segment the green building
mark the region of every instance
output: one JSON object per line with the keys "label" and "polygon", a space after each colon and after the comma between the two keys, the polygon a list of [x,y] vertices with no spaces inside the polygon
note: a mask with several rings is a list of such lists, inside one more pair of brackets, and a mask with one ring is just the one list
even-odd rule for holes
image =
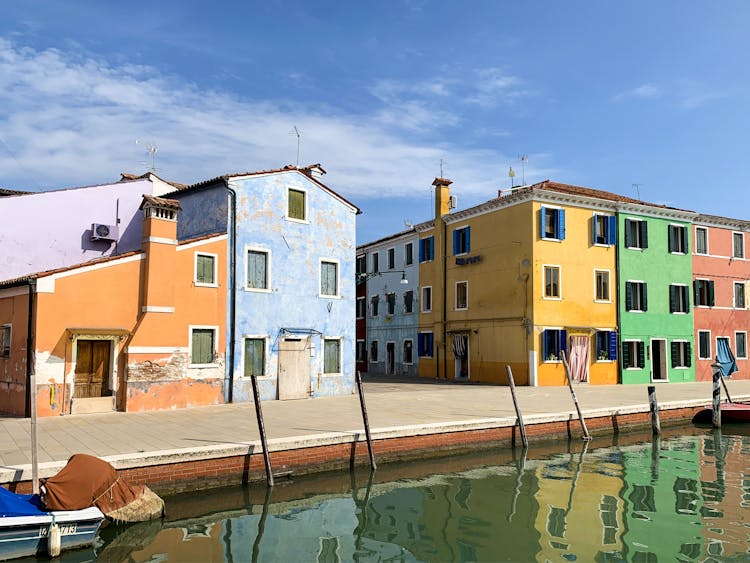
{"label": "green building", "polygon": [[665,207],[627,204],[618,213],[618,309],[620,332],[621,383],[635,383],[695,381],[692,291],[691,223],[694,213]]}

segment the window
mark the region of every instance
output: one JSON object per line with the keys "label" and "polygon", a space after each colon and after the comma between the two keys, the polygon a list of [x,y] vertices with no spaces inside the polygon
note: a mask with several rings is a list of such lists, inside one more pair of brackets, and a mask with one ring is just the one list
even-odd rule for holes
{"label": "window", "polygon": [[404,249],[405,261],[405,265],[409,265],[413,264],[413,243],[406,243]]}
{"label": "window", "polygon": [[698,254],[708,254],[708,230],[704,227],[696,227],[695,232],[695,252]]}
{"label": "window", "polygon": [[433,332],[420,332],[418,335],[418,353],[419,357],[433,357]]}
{"label": "window", "polygon": [[469,253],[470,249],[470,228],[469,226],[454,230],[453,235],[453,251],[454,255]]}
{"label": "window", "polygon": [[1,326],[0,327],[0,357],[5,358],[10,357],[11,343],[11,324],[6,324]]}
{"label": "window", "polygon": [[195,253],[195,285],[200,286],[217,286],[217,255],[213,254],[199,253]]}
{"label": "window", "polygon": [[386,315],[391,316],[395,314],[396,302],[396,293],[386,293]]}
{"label": "window", "polygon": [[320,268],[320,292],[321,296],[329,296],[333,297],[338,296],[338,262],[321,261]]}
{"label": "window", "polygon": [[685,226],[677,225],[668,225],[668,248],[670,253],[680,253],[684,254],[688,252],[687,235],[687,229]]}
{"label": "window", "polygon": [[394,269],[395,267],[395,250],[396,249],[392,248],[387,250],[387,257],[388,269]]}
{"label": "window", "polygon": [[699,349],[699,359],[711,359],[711,335],[710,331],[698,331]]}
{"label": "window", "polygon": [[675,285],[673,284],[669,286],[669,299],[670,313],[689,313],[689,304],[688,287],[683,285]]}
{"label": "window", "polygon": [[306,221],[306,192],[301,190],[290,189],[288,191],[288,209],[287,216],[288,218],[302,221]]}
{"label": "window", "polygon": [[375,364],[378,360],[378,341],[376,340],[372,340],[370,346],[370,362]]}
{"label": "window", "polygon": [[632,219],[625,219],[625,247],[633,249],[644,249],[648,247],[648,224],[644,221]]}
{"label": "window", "polygon": [[365,318],[366,314],[366,301],[365,297],[358,297],[356,300],[356,318],[360,319]]}
{"label": "window", "polygon": [[744,237],[743,233],[733,233],[733,257],[738,258],[744,258]]}
{"label": "window", "polygon": [[362,274],[366,273],[366,255],[361,255],[356,257],[356,273],[358,274]]}
{"label": "window", "polygon": [[626,294],[625,299],[626,311],[647,311],[647,290],[646,283],[642,282],[632,282],[628,281],[626,284]]}
{"label": "window", "polygon": [[687,368],[691,366],[691,350],[690,343],[685,341],[673,341],[671,344],[671,364],[673,368]]}
{"label": "window", "polygon": [[366,344],[364,340],[356,340],[356,363],[362,363],[367,361]]}
{"label": "window", "polygon": [[548,329],[542,332],[542,341],[543,361],[548,362],[561,361],[561,353],[566,350],[567,334],[565,330],[555,329]]}
{"label": "window", "polygon": [[556,266],[544,266],[544,298],[555,298],[559,299],[561,297],[560,286],[560,267]]}
{"label": "window", "polygon": [[254,290],[267,290],[269,286],[269,274],[268,270],[269,256],[268,252],[257,250],[247,250],[247,275],[246,288]]}
{"label": "window", "polygon": [[540,214],[541,238],[545,239],[560,240],[565,240],[565,211],[560,209],[541,207]]}
{"label": "window", "polygon": [[611,361],[617,359],[617,333],[614,331],[597,331],[596,336],[596,361]]}
{"label": "window", "polygon": [[617,544],[617,533],[619,529],[618,523],[619,503],[616,497],[609,495],[602,495],[600,502],[599,509],[603,532],[603,538],[602,542],[604,545]]}
{"label": "window", "polygon": [[420,239],[419,244],[419,259],[420,263],[423,262],[430,261],[434,259],[434,237],[431,236],[426,238]]}
{"label": "window", "polygon": [[341,339],[324,339],[324,350],[323,373],[326,374],[337,374],[341,373],[341,359],[340,355],[341,349]]}
{"label": "window", "polygon": [[215,342],[216,328],[191,328],[191,364],[198,365],[213,364],[215,356]]}
{"label": "window", "polygon": [[413,313],[414,299],[414,294],[413,289],[405,292],[403,297],[404,305],[404,312],[408,314],[409,313]]}
{"label": "window", "polygon": [[403,364],[413,364],[413,342],[411,339],[403,340]]}
{"label": "window", "polygon": [[694,290],[694,304],[697,306],[714,306],[714,282],[711,280],[696,280],[693,282]]}
{"label": "window", "polygon": [[461,281],[456,283],[455,300],[455,306],[456,310],[466,310],[468,307],[468,281]]}
{"label": "window", "polygon": [[747,359],[747,333],[743,331],[744,332],[735,332],[735,347],[736,357],[740,359]]}
{"label": "window", "polygon": [[645,344],[641,341],[622,341],[622,363],[623,369],[643,369],[645,366]]}
{"label": "window", "polygon": [[431,312],[432,308],[432,286],[426,286],[422,288],[421,305],[421,312]]}
{"label": "window", "polygon": [[610,294],[609,271],[599,270],[595,270],[595,300],[599,301],[610,302]]}
{"label": "window", "polygon": [[378,273],[379,271],[379,253],[375,251],[372,255],[372,273]]}
{"label": "window", "polygon": [[265,352],[266,342],[265,338],[248,337],[244,339],[244,374],[247,378],[253,375],[261,377],[266,375],[265,364]]}
{"label": "window", "polygon": [[743,309],[746,307],[745,294],[745,286],[743,282],[734,282],[734,308],[739,308]]}
{"label": "window", "polygon": [[612,215],[593,214],[593,243],[597,245],[614,245],[616,238],[616,217]]}
{"label": "window", "polygon": [[377,317],[379,312],[379,295],[375,295],[371,297],[371,316],[373,317]]}

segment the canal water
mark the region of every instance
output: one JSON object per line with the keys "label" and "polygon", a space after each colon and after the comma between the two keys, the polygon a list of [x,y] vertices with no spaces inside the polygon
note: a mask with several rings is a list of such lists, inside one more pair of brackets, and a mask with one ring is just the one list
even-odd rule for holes
{"label": "canal water", "polygon": [[64,555],[62,561],[228,561],[336,562],[341,561],[597,561],[747,561],[750,557],[750,437],[745,427],[725,428],[720,433],[692,427],[669,431],[654,441],[650,435],[622,435],[588,443],[576,440],[553,446],[532,446],[526,454],[505,448],[479,455],[453,456],[409,463],[383,464],[373,476],[366,470],[301,478],[277,485],[269,495],[263,486],[235,487],[168,497],[165,521],[103,528],[97,548]]}

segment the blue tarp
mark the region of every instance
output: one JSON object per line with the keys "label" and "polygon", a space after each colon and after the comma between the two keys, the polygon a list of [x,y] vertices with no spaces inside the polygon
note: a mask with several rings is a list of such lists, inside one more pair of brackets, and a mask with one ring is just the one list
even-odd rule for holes
{"label": "blue tarp", "polygon": [[726,377],[739,370],[738,369],[734,356],[729,346],[727,339],[719,338],[717,341],[717,350],[716,361],[721,367],[722,375]]}
{"label": "blue tarp", "polygon": [[0,486],[0,516],[6,517],[9,516],[34,516],[48,514],[42,507],[39,495],[15,494]]}

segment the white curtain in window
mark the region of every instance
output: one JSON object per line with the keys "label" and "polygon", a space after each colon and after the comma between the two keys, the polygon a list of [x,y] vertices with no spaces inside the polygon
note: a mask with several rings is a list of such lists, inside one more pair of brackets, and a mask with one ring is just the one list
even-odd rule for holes
{"label": "white curtain in window", "polygon": [[590,345],[588,336],[581,336],[577,335],[570,337],[570,343],[569,350],[570,356],[568,361],[571,380],[579,382],[584,382],[588,381],[589,354]]}

